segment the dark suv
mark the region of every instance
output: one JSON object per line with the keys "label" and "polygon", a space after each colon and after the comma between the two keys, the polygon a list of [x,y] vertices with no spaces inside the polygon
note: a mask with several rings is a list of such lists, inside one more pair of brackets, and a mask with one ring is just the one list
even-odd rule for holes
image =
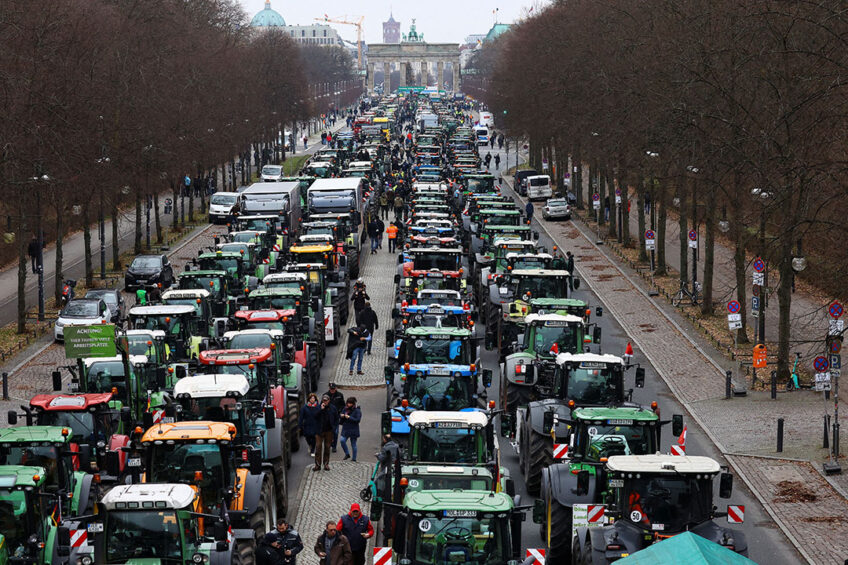
{"label": "dark suv", "polygon": [[536,170],[532,169],[521,169],[516,172],[514,178],[514,189],[521,195],[527,195],[526,178],[530,176],[535,176],[539,174]]}
{"label": "dark suv", "polygon": [[142,287],[148,287],[160,284],[163,290],[171,286],[174,279],[174,275],[172,267],[166,255],[138,255],[132,262],[127,269],[125,276],[125,291],[132,292]]}

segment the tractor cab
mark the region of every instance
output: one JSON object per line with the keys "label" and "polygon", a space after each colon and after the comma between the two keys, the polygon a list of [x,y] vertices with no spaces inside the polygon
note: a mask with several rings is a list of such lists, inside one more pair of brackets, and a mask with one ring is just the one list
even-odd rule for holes
{"label": "tractor cab", "polygon": [[[191,335],[207,337],[215,336],[217,324],[217,320],[213,320],[211,299],[211,295],[206,289],[176,289],[165,292],[162,296],[162,303],[167,306],[176,305],[184,305],[191,306],[194,310],[194,315],[190,331]],[[227,319],[222,319],[222,323],[226,326]]]}
{"label": "tractor cab", "polygon": [[178,275],[178,287],[182,290],[202,289],[209,292],[212,312],[213,316],[220,317],[225,317],[231,314],[231,300],[229,278],[226,271],[188,270]]}
{"label": "tractor cab", "polygon": [[170,350],[167,345],[165,332],[158,330],[128,330],[125,332],[127,339],[128,354],[131,356],[145,356],[148,363],[155,365],[157,367],[163,367],[167,365],[170,354]]}
{"label": "tractor cab", "polygon": [[407,272],[405,277],[396,276],[399,287],[399,298],[401,301],[405,299],[409,300],[423,290],[444,290],[457,291],[467,295],[468,290],[463,270],[446,272],[435,270],[425,271],[413,270]]}
{"label": "tractor cab", "polygon": [[414,247],[406,249],[398,257],[398,273],[402,278],[408,276],[413,271],[443,271],[452,272],[459,271],[463,266],[463,252],[461,248],[444,248],[436,246]]}
{"label": "tractor cab", "polygon": [[200,252],[197,257],[193,261],[201,271],[224,271],[227,275],[227,284],[230,289],[237,289],[250,288],[256,284],[252,279],[250,271],[251,265],[248,258],[245,257],[243,253],[237,252],[226,252],[218,250],[211,253],[206,253]]}
{"label": "tractor cab", "polygon": [[[408,464],[443,464],[486,467],[494,472],[498,464],[498,453],[497,441],[493,433],[489,414],[478,410],[458,412],[416,410],[409,413],[408,418],[410,433],[405,452],[404,462]],[[384,412],[382,424],[385,432],[389,434],[391,416]]]}
{"label": "tractor cab", "polygon": [[300,314],[305,314],[304,292],[299,288],[275,287],[261,288],[252,291],[248,296],[248,310],[294,310]]}
{"label": "tractor cab", "polygon": [[129,312],[130,325],[133,329],[150,330],[159,330],[165,332],[165,342],[169,347],[173,361],[184,362],[197,357],[199,345],[203,337],[208,336],[208,330],[205,334],[199,331],[195,305],[176,304],[174,305],[140,306],[133,307]]}

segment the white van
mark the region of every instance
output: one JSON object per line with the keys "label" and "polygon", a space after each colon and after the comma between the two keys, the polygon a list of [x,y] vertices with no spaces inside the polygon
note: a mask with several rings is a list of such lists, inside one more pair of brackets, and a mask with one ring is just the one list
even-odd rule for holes
{"label": "white van", "polygon": [[209,221],[214,224],[219,223],[226,223],[233,219],[233,209],[237,201],[238,193],[234,192],[217,192],[211,195],[209,206]]}
{"label": "white van", "polygon": [[490,128],[494,128],[494,120],[492,112],[480,112],[479,117],[479,125],[486,126]]}
{"label": "white van", "polygon": [[261,171],[261,178],[263,182],[280,182],[283,177],[283,170],[282,166],[276,165],[265,165]]}
{"label": "white van", "polygon": [[526,178],[527,196],[529,200],[533,200],[546,199],[551,197],[553,193],[552,192],[550,176],[546,175],[535,175]]}

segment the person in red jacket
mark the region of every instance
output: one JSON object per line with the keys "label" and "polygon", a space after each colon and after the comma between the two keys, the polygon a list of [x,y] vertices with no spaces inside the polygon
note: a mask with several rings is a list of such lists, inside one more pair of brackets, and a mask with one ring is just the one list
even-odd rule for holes
{"label": "person in red jacket", "polygon": [[340,532],[348,539],[353,557],[353,561],[354,565],[365,565],[365,552],[367,547],[368,539],[374,536],[374,529],[368,516],[362,515],[359,503],[353,503],[348,514],[342,516],[338,522],[337,529]]}

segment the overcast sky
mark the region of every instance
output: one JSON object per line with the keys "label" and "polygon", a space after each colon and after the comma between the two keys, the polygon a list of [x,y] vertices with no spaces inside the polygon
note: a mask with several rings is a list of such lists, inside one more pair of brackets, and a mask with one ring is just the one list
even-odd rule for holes
{"label": "overcast sky", "polygon": [[[434,43],[443,42],[461,43],[467,35],[487,33],[497,18],[498,23],[510,23],[522,17],[534,5],[534,13],[549,2],[542,0],[430,0],[421,1],[399,0],[392,1],[374,0],[324,0],[320,2],[310,2],[286,0],[271,0],[271,7],[282,15],[288,25],[307,25],[313,23],[313,18],[323,17],[325,13],[331,18],[364,16],[365,42],[370,43],[382,43],[382,22],[388,19],[390,11],[401,24],[401,33],[407,33],[411,19],[415,18],[417,31],[423,34],[425,41]],[[250,17],[264,8],[265,0],[239,0]],[[355,41],[357,29],[353,26],[331,24],[346,40]]]}

